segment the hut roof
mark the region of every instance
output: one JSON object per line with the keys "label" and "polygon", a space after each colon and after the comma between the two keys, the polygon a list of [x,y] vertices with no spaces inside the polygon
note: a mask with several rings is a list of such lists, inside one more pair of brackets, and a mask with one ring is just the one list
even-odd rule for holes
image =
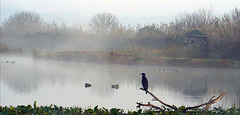
{"label": "hut roof", "polygon": [[205,38],[209,37],[205,34],[196,29],[194,30],[189,32],[185,34],[185,36],[194,37],[203,37]]}

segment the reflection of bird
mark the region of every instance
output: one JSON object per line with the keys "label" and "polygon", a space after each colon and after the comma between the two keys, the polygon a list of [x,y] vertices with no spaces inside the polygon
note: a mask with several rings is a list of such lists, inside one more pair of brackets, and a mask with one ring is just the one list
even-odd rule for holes
{"label": "reflection of bird", "polygon": [[91,87],[92,85],[88,83],[85,83],[85,88]]}
{"label": "reflection of bird", "polygon": [[147,95],[148,85],[148,81],[146,77],[145,78],[146,74],[144,73],[139,74],[142,75],[142,84],[143,88],[146,92]]}
{"label": "reflection of bird", "polygon": [[119,87],[119,85],[117,83],[116,85],[112,85],[112,88],[114,88],[118,89]]}

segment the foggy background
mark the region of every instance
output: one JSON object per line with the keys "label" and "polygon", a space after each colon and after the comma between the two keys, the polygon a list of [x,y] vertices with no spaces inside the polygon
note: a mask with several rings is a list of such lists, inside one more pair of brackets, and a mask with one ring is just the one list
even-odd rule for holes
{"label": "foggy background", "polygon": [[115,1],[109,0],[87,0],[89,1],[81,0],[82,1],[76,0],[50,0],[52,1],[44,0],[39,1],[35,0],[17,0],[19,1],[11,0],[2,0],[1,3],[1,11],[2,9],[1,18],[2,20],[6,20],[8,17],[16,12],[23,11],[30,11],[40,13],[38,14],[49,22],[54,21],[61,21],[65,22],[70,25],[81,24],[85,24],[89,22],[89,18],[95,14],[104,12],[108,12],[116,15],[123,24],[126,25],[130,24],[136,26],[137,23],[143,24],[147,24],[163,22],[167,22],[174,21],[174,18],[178,15],[195,12],[200,8],[204,8],[208,9],[210,8],[214,8],[214,14],[220,16],[231,11],[235,7],[239,7],[240,3],[239,0],[187,0],[152,0],[130,0],[132,1],[125,0],[120,0],[122,1],[116,0]]}
{"label": "foggy background", "polygon": [[37,12],[27,11],[17,12],[13,14],[5,20],[3,21],[1,37],[1,51],[5,52],[6,51],[29,52],[38,51],[40,52],[45,51],[49,51],[53,52],[75,50],[81,51],[104,50],[110,51],[115,50],[147,50],[151,51],[160,50],[171,52],[164,56],[170,56],[172,55],[177,56],[183,51],[184,43],[184,34],[192,30],[197,29],[205,33],[209,36],[209,45],[208,49],[210,58],[222,58],[239,59],[240,55],[240,46],[239,48],[240,40],[240,10],[236,7],[229,12],[220,16],[214,14],[214,9],[207,9],[201,8],[197,11],[192,13],[188,13],[176,16],[175,20],[168,23],[163,22],[147,24],[147,25],[138,24],[135,26],[130,24],[126,25],[119,21],[118,17],[114,14],[105,12],[95,14],[91,16],[88,23],[84,24],[69,25],[64,22],[59,22],[55,21],[49,22],[42,17]]}
{"label": "foggy background", "polygon": [[[239,105],[239,73],[238,69],[223,68],[227,65],[232,65],[240,59],[240,4],[239,0],[158,0],[133,0],[129,1],[125,0],[118,1],[106,0],[102,1],[98,0],[78,1],[80,0],[43,0],[39,1],[35,0],[5,0],[1,2],[0,45],[1,59],[1,93],[1,97],[4,105],[28,104],[36,101],[42,104],[47,104],[51,103],[69,106],[76,104],[81,104],[84,100],[84,106],[100,104],[103,106],[107,101],[111,100],[108,106],[112,108],[114,104],[119,104],[118,107],[124,107],[124,102],[128,102],[129,108],[135,108],[137,101],[146,101],[150,100],[138,92],[141,85],[139,73],[146,72],[149,77],[150,89],[157,92],[165,100],[169,100],[178,104],[199,104],[206,100],[208,101],[211,96],[220,94],[225,91],[229,93],[219,104],[225,107],[232,107],[233,103]],[[197,29],[209,36],[209,57],[204,57],[207,61],[201,63],[198,59],[203,57],[183,55],[184,39],[184,34],[195,29]],[[179,62],[184,62],[190,58],[199,65],[213,63],[214,67],[223,65],[222,69],[196,68],[177,68],[183,65],[171,68],[163,67],[161,62],[172,65]],[[94,87],[86,89],[83,84],[87,82],[92,83]],[[119,90],[112,89],[110,86],[118,83],[120,86]],[[160,69],[171,70],[178,70],[178,72],[161,72]],[[53,60],[46,60],[38,57],[43,57],[46,55]],[[114,102],[120,98],[127,100],[116,103]],[[72,61],[60,61],[55,59],[74,60]],[[103,63],[88,63],[96,60]],[[63,98],[71,100],[71,103],[67,100],[62,101]],[[46,99],[46,94],[52,95]],[[173,97],[176,93],[179,98]],[[89,99],[90,95],[95,100]],[[26,56],[21,54],[31,54]],[[83,96],[81,91],[85,92]]]}

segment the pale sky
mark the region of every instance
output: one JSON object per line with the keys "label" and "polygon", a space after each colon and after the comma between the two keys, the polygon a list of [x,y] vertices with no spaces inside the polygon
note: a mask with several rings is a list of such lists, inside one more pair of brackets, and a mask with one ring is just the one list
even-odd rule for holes
{"label": "pale sky", "polygon": [[1,0],[1,20],[2,22],[8,18],[8,17],[16,12],[27,11],[32,11],[37,13],[43,18],[47,21],[58,20],[65,22],[68,24],[73,24],[77,23],[86,24],[89,22],[91,16],[97,13],[108,12],[116,15],[121,23],[128,24],[137,24],[135,23],[147,24],[172,21],[178,16],[182,14],[195,12],[200,8],[208,9],[213,8],[215,15],[223,15],[224,13],[228,13],[232,11],[236,7],[240,8],[240,0]]}

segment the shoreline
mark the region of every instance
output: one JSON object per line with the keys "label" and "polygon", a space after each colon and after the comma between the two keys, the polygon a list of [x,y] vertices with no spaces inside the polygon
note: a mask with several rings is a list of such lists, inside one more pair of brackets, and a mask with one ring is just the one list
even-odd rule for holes
{"label": "shoreline", "polygon": [[41,54],[37,54],[35,53],[33,57],[37,59],[37,58],[42,59],[53,59],[70,61],[85,62],[97,63],[108,64],[119,64],[136,65],[157,66],[175,67],[196,68],[202,67],[206,68],[233,69],[239,69],[240,67],[240,62],[235,60],[225,59],[207,59],[187,58],[174,58],[157,56],[153,55],[139,54],[130,53],[118,52],[111,52],[113,51],[105,52],[85,51],[63,51],[61,52],[49,53]]}

